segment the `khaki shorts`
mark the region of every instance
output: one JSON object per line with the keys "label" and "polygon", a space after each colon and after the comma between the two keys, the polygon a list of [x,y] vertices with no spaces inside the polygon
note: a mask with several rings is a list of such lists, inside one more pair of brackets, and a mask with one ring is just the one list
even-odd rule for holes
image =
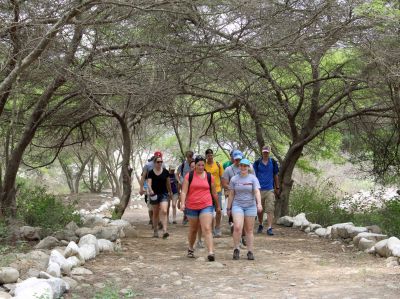
{"label": "khaki shorts", "polygon": [[260,191],[261,195],[261,202],[263,210],[264,213],[268,213],[272,212],[273,213],[275,209],[275,194],[273,190],[271,191]]}

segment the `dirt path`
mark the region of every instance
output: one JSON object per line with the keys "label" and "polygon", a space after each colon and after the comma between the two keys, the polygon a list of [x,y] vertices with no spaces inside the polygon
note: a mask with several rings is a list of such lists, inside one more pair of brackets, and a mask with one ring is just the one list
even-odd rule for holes
{"label": "dirt path", "polygon": [[77,288],[65,298],[117,298],[113,294],[119,292],[121,298],[131,297],[148,298],[400,298],[400,268],[386,268],[385,259],[375,257],[355,250],[333,241],[316,238],[294,229],[279,227],[275,229],[276,236],[255,235],[255,261],[247,261],[245,248],[241,252],[241,261],[232,261],[232,240],[225,225],[223,237],[215,240],[216,248],[216,262],[207,262],[205,249],[196,250],[197,260],[186,258],[187,240],[186,236],[188,227],[181,224],[171,225],[169,230],[171,235],[168,240],[152,238],[152,231],[147,223],[147,211],[143,204],[143,209],[128,210],[124,218],[134,223],[138,231],[138,238],[122,239],[123,251],[110,254],[102,254],[84,265],[95,274],[82,277]]}

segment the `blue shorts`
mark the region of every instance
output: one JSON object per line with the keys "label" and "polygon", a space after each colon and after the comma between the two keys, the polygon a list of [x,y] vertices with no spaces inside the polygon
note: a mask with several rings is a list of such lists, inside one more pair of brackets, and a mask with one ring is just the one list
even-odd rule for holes
{"label": "blue shorts", "polygon": [[244,215],[246,217],[253,217],[257,216],[257,210],[256,205],[255,205],[248,207],[242,207],[234,205],[233,205],[232,209],[232,213],[233,215],[236,214]]}
{"label": "blue shorts", "polygon": [[[218,200],[221,211],[222,209],[222,192],[218,192],[217,195],[218,193]],[[216,206],[213,204],[214,211],[216,211]]]}
{"label": "blue shorts", "polygon": [[200,218],[198,217],[202,214],[210,214],[212,215],[214,210],[213,206],[208,206],[208,207],[198,210],[189,209],[187,208],[185,209],[187,217],[190,218]]}
{"label": "blue shorts", "polygon": [[169,201],[168,194],[166,193],[160,193],[162,194],[157,194],[157,200],[152,200],[150,196],[149,198],[150,200],[150,204],[155,205],[160,204],[162,202],[167,202]]}

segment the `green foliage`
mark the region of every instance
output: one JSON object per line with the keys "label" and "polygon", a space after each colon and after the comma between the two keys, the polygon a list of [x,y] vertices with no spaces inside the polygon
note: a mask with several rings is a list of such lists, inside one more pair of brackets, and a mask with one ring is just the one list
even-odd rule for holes
{"label": "green foliage", "polygon": [[0,220],[0,240],[2,240],[8,237],[8,231],[7,226],[5,222],[5,221]]}
{"label": "green foliage", "polygon": [[351,222],[358,226],[378,225],[382,229],[384,233],[390,236],[400,236],[400,198],[385,202],[383,208],[371,207],[362,212],[352,213],[338,207],[339,199],[335,191],[335,186],[328,183],[317,188],[308,186],[297,186],[292,190],[289,209],[290,215],[294,216],[300,213],[304,212],[308,220],[313,223],[318,223],[325,227],[336,223]]}
{"label": "green foliage", "polygon": [[80,223],[80,218],[79,214],[75,213],[75,204],[64,204],[52,194],[48,194],[45,188],[37,186],[31,187],[27,186],[23,183],[20,183],[18,187],[17,202],[17,212],[19,217],[25,221],[28,225],[35,226],[39,226],[47,230],[55,231],[62,228],[71,221],[75,221],[76,223]]}
{"label": "green foliage", "polygon": [[100,291],[96,293],[93,299],[111,299],[130,298],[134,298],[134,297],[142,295],[143,294],[136,293],[134,290],[130,289],[125,292],[125,294],[121,294],[120,296],[119,291],[117,287],[114,283],[108,282],[105,288]]}

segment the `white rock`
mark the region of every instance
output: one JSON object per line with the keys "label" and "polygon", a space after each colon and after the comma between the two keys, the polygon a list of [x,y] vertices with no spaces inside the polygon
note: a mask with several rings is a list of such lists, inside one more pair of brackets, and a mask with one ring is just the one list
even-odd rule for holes
{"label": "white rock", "polygon": [[377,253],[381,256],[383,257],[387,257],[391,255],[390,254],[388,251],[387,242],[388,244],[388,239],[385,239],[380,241],[374,245],[375,251]]}
{"label": "white rock", "polygon": [[26,255],[26,259],[31,261],[38,269],[44,269],[47,267],[49,260],[49,255],[46,253],[40,250],[35,250],[28,252]]}
{"label": "white rock", "polygon": [[71,278],[67,276],[66,276],[62,278],[69,286],[69,290],[73,290],[74,289],[78,286],[78,282]]}
{"label": "white rock", "polygon": [[359,234],[359,233],[368,232],[368,229],[365,227],[361,227],[349,226],[347,227],[346,227],[348,235],[351,238],[353,238]]}
{"label": "white rock", "polygon": [[357,246],[358,246],[358,244],[362,237],[363,238],[369,240],[376,242],[375,243],[379,241],[387,238],[387,235],[371,233],[367,232],[364,232],[360,233],[356,236],[353,239],[354,245]]}
{"label": "white rock", "polygon": [[80,246],[79,251],[81,258],[82,256],[85,261],[92,259],[96,257],[96,247],[92,244],[88,244]]}
{"label": "white rock", "polygon": [[173,282],[173,285],[177,286],[181,286],[182,285],[182,281],[180,280],[176,280],[178,281]]}
{"label": "white rock", "polygon": [[9,294],[9,293],[1,291],[0,292],[0,299],[8,299],[13,297]]}
{"label": "white rock", "polygon": [[76,230],[75,233],[78,237],[83,237],[85,235],[92,234],[90,235],[98,236],[101,232],[103,227],[97,226],[93,228],[83,227]]}
{"label": "white rock", "polygon": [[50,261],[46,271],[49,274],[54,277],[61,277],[61,268],[59,264],[54,262],[52,262]]}
{"label": "white rock", "polygon": [[[84,245],[94,245],[96,253],[96,256],[99,252],[99,247],[98,249],[97,239],[94,235],[88,234],[89,235],[84,235],[84,236],[80,238],[79,243],[78,242],[79,247],[82,247]],[[85,259],[86,261],[86,258]]]}
{"label": "white rock", "polygon": [[54,237],[50,236],[48,236],[39,242],[35,247],[35,249],[50,249],[55,247],[59,245],[59,240]]}
{"label": "white rock", "polygon": [[84,264],[84,260],[79,259],[77,256],[72,256],[66,259],[66,260],[68,264],[69,264],[71,269],[75,268],[76,267],[80,266]]}
{"label": "white rock", "polygon": [[66,230],[73,231],[75,232],[79,227],[78,226],[74,221],[72,221],[68,223],[65,227]]}
{"label": "white rock", "polygon": [[4,267],[0,268],[0,284],[6,284],[18,282],[17,281],[20,275],[18,270],[11,267]]}
{"label": "white rock", "polygon": [[41,228],[37,227],[24,226],[20,228],[20,233],[21,237],[27,240],[33,241],[34,240],[40,240],[40,232]]}
{"label": "white rock", "polygon": [[293,218],[293,227],[296,228],[305,228],[309,226],[310,224],[310,223],[306,218],[305,213],[301,213],[297,215]]}
{"label": "white rock", "polygon": [[22,299],[29,299],[48,298],[53,299],[51,298],[56,298],[53,290],[50,284],[46,280],[37,278],[30,278],[17,284],[15,291],[15,298]]}
{"label": "white rock", "polygon": [[70,265],[62,254],[57,250],[52,250],[50,255],[49,264],[52,263],[50,262],[56,263],[60,266],[61,272],[62,273],[67,275],[69,274],[71,270],[71,266]]}
{"label": "white rock", "polygon": [[314,232],[316,229],[321,228],[323,227],[319,224],[310,224],[310,226],[309,226],[311,231]]}
{"label": "white rock", "polygon": [[115,226],[111,226],[103,227],[101,230],[97,235],[99,239],[106,239],[112,241],[116,241],[117,239],[122,237],[123,233],[123,227],[121,226],[113,225]]}
{"label": "white rock", "polygon": [[[107,224],[107,223],[102,217],[91,215],[90,215],[86,217],[85,218],[83,222],[83,226],[87,227],[91,227],[92,228],[96,226],[103,226]],[[100,212],[102,211],[98,211],[96,212]]]}
{"label": "white rock", "polygon": [[78,268],[74,268],[71,272],[72,275],[93,275],[93,272],[88,269],[81,267],[76,267]]}
{"label": "white rock", "polygon": [[79,248],[77,244],[73,241],[71,241],[67,246],[67,247],[64,252],[64,253],[65,258],[72,257],[70,256],[75,256],[79,255]]}
{"label": "white rock", "polygon": [[293,218],[294,217],[286,216],[282,216],[284,217],[280,217],[277,221],[277,224],[280,225],[287,226],[285,227],[290,227],[292,226],[294,221]]}
{"label": "white rock", "polygon": [[98,247],[100,251],[100,252],[107,251],[114,251],[114,245],[111,241],[104,239],[98,239],[97,241]]}
{"label": "white rock", "polygon": [[62,279],[52,277],[54,278],[47,279],[46,281],[51,287],[54,293],[54,298],[59,298],[66,292],[70,290],[70,287],[68,283]]}
{"label": "white rock", "polygon": [[321,237],[326,237],[327,233],[327,229],[325,228],[319,228],[315,230],[315,234],[316,234]]}
{"label": "white rock", "polygon": [[132,225],[128,222],[128,221],[120,219],[117,220],[114,220],[109,223],[110,226],[127,227]]}
{"label": "white rock", "polygon": [[331,238],[335,239],[338,238],[349,238],[347,230],[347,227],[353,226],[354,228],[354,224],[350,222],[346,222],[348,223],[344,223],[334,224],[331,229]]}
{"label": "white rock", "polygon": [[376,242],[373,240],[368,239],[364,238],[361,238],[358,243],[357,246],[359,249],[363,251],[368,250],[375,245]]}
{"label": "white rock", "polygon": [[388,244],[387,242],[388,249],[391,255],[391,256],[400,257],[400,241],[399,239],[395,237],[392,237],[388,239]]}

